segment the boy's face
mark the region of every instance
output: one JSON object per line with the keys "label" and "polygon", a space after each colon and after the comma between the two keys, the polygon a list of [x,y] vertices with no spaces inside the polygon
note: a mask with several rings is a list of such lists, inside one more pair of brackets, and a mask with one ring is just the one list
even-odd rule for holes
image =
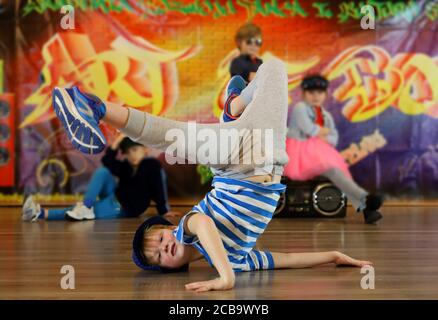
{"label": "boy's face", "polygon": [[327,95],[326,91],[322,90],[308,90],[304,91],[303,95],[304,101],[313,106],[322,106],[322,105],[325,100]]}
{"label": "boy's face", "polygon": [[129,148],[128,149],[124,155],[128,162],[133,166],[138,166],[142,160],[143,160],[147,153],[147,149],[143,146],[133,146]]}
{"label": "boy's face", "polygon": [[189,262],[189,250],[187,250],[186,246],[178,242],[170,229],[154,229],[156,230],[151,230],[145,235],[144,244],[144,253],[147,260],[150,264],[168,268],[178,268]]}
{"label": "boy's face", "polygon": [[262,40],[260,36],[256,36],[256,37],[244,40],[240,42],[240,50],[242,54],[247,54],[251,56],[258,56],[262,42]]}

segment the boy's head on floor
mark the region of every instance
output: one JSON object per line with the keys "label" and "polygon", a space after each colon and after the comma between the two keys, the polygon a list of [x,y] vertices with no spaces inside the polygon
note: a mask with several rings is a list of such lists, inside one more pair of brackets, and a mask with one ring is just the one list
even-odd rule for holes
{"label": "boy's head on floor", "polygon": [[326,78],[321,75],[317,74],[307,75],[302,81],[301,86],[303,94],[303,98],[305,102],[312,106],[317,106],[321,107],[325,100],[327,96],[327,92],[329,84],[329,82]]}
{"label": "boy's head on floor", "polygon": [[172,231],[177,228],[168,221],[159,216],[148,219],[138,228],[133,241],[133,258],[135,263],[141,268],[147,270],[159,270],[165,272],[186,271],[192,255],[191,251],[195,249],[190,246],[186,246],[177,241]]}
{"label": "boy's head on floor", "polygon": [[261,29],[257,26],[251,23],[247,23],[239,28],[235,36],[235,41],[237,46],[242,54],[246,54],[254,57],[258,56],[262,42],[262,34]]}
{"label": "boy's head on floor", "polygon": [[121,142],[119,147],[123,155],[128,162],[133,166],[138,166],[147,154],[148,150],[146,147],[132,140],[128,137],[125,137]]}

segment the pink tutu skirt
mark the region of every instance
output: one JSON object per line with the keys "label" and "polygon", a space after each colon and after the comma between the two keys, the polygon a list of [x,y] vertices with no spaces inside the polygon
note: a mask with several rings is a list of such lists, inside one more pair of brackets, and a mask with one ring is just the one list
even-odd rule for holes
{"label": "pink tutu skirt", "polygon": [[284,169],[284,173],[290,180],[308,180],[320,175],[331,169],[337,168],[344,172],[347,176],[351,178],[347,163],[338,151],[328,143],[321,139],[316,137],[313,137],[302,141],[291,138],[286,138],[286,150],[289,157],[289,162]]}

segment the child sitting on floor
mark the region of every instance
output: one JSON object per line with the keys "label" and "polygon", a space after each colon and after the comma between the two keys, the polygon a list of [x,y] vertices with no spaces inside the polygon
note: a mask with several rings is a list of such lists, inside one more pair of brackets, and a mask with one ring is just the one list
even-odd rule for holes
{"label": "child sitting on floor", "polygon": [[[106,151],[102,159],[103,166],[94,172],[88,185],[85,193],[83,202],[79,202],[73,207],[58,209],[45,210],[35,201],[33,196],[29,196],[24,203],[21,218],[25,221],[35,221],[39,219],[54,220],[70,220],[75,221],[99,219],[109,219],[127,217],[136,217],[145,212],[150,205],[151,199],[156,203],[158,214],[163,215],[167,214],[170,216],[176,214],[169,211],[165,173],[157,159],[150,157],[145,157],[148,151],[144,146],[120,134]],[[119,149],[124,157],[123,161],[116,159]]]}
{"label": "child sitting on floor", "polygon": [[[192,128],[186,123],[158,117],[116,104],[104,102],[93,96],[85,94],[75,87],[71,89],[54,88],[54,108],[74,144],[83,152],[98,153],[106,143],[98,127],[100,119],[121,130],[131,138],[146,145],[163,150],[167,150],[169,146],[184,151],[187,159],[194,159],[199,163],[207,164],[215,169],[213,188],[198,205],[182,218],[177,228],[166,226],[167,222],[159,217],[144,222],[136,232],[133,245],[133,259],[138,266],[144,269],[155,269],[166,271],[186,269],[188,263],[203,257],[218,271],[219,277],[212,280],[189,284],[186,289],[199,291],[231,289],[236,281],[234,272],[278,268],[300,268],[329,263],[363,266],[371,262],[356,260],[338,252],[306,253],[273,253],[254,249],[258,237],[263,233],[271,219],[281,193],[286,189],[280,182],[283,167],[287,161],[285,146],[287,115],[287,76],[284,64],[275,58],[260,67],[247,92],[241,92],[240,86],[234,86],[235,81],[231,80],[228,87],[228,95],[238,93],[243,97],[235,96],[230,112],[233,117],[239,115],[233,111],[243,107],[240,117],[232,122],[213,124],[194,124],[197,130],[206,129],[217,137],[232,130],[242,130],[242,135],[234,141],[220,161],[213,161],[211,155],[200,151],[205,145],[189,144],[184,140],[171,141],[165,137],[170,130],[182,132],[189,142],[194,138],[191,134]],[[240,160],[248,158],[248,153],[252,153],[256,146],[262,146],[262,153],[252,156],[249,163]],[[223,144],[210,142],[214,154],[221,154]],[[82,127],[81,134],[73,134],[72,125]],[[254,139],[257,134],[262,140]]]}

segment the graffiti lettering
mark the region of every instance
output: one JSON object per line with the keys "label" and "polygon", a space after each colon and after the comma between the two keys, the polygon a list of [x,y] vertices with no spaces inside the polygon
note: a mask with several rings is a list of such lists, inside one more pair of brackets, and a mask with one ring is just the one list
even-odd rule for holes
{"label": "graffiti lettering", "polygon": [[128,11],[132,12],[132,9],[127,0],[108,0],[104,1],[88,0],[29,0],[26,4],[23,9],[23,15],[25,16],[35,11],[36,12],[41,14],[49,10],[52,11],[59,11],[63,6],[70,5],[76,8],[84,11],[89,10],[99,10],[105,13],[113,12],[117,12]]}
{"label": "graffiti lettering", "polygon": [[333,94],[338,101],[346,102],[342,111],[345,117],[354,123],[368,120],[382,113],[389,107],[393,107],[408,115],[415,115],[425,113],[434,117],[438,117],[438,88],[432,84],[438,82],[438,69],[437,58],[433,58],[423,54],[397,54],[393,59],[384,48],[376,46],[367,46],[363,47],[352,47],[339,54],[327,67],[323,72],[330,80],[343,79],[342,83],[336,88]]}
{"label": "graffiti lettering", "polygon": [[[105,13],[114,12],[135,12],[149,16],[153,15],[160,16],[172,13],[177,13],[185,15],[193,15],[210,16],[218,18],[236,14],[239,8],[244,9],[250,18],[258,14],[263,16],[290,17],[298,16],[306,18],[310,16],[327,19],[337,18],[338,23],[345,23],[350,20],[358,20],[362,18],[360,11],[362,6],[366,4],[376,8],[376,21],[402,15],[406,20],[411,21],[419,15],[422,11],[421,3],[417,3],[413,0],[407,1],[382,1],[374,0],[355,2],[357,1],[344,1],[335,5],[328,2],[322,2],[316,1],[312,3],[312,7],[317,10],[310,15],[304,7],[305,1],[295,0],[282,1],[278,0],[194,0],[190,1],[174,0],[141,0],[137,1],[121,0],[29,0],[23,8],[23,15],[27,15],[33,12],[42,13],[49,11],[58,11],[64,5],[71,5],[83,11],[100,11]],[[435,22],[438,18],[438,3],[428,3],[424,15],[430,20]],[[338,14],[334,14],[337,8]]]}
{"label": "graffiti lettering", "polygon": [[329,19],[333,17],[334,15],[333,11],[330,9],[326,7],[330,6],[328,2],[315,2],[311,5],[318,10],[318,15],[317,13],[316,17],[321,18],[325,18]]}
{"label": "graffiti lettering", "polygon": [[384,147],[387,143],[387,142],[383,135],[382,135],[377,128],[372,135],[364,136],[359,144],[353,143],[346,149],[341,152],[341,154],[345,159],[350,166],[360,161],[372,153],[379,149]]}
{"label": "graffiti lettering", "polygon": [[[366,1],[366,4],[375,8],[376,10],[376,19],[377,21],[397,16],[404,16],[406,20],[410,21],[416,17],[421,12],[421,8],[420,4],[412,0],[408,1],[396,1],[398,2],[387,1],[383,2],[374,0]],[[353,1],[346,2],[339,3],[338,23],[347,23],[350,19],[354,20],[358,20],[362,18],[361,11],[362,6],[362,2],[358,3]],[[406,12],[410,12],[410,15],[406,15]],[[430,16],[429,19],[432,20]]]}
{"label": "graffiti lettering", "polygon": [[92,92],[103,99],[126,103],[128,106],[139,108],[157,115],[162,114],[166,109],[175,104],[177,96],[176,62],[190,57],[197,53],[199,48],[195,46],[176,52],[166,51],[154,46],[142,38],[127,39],[119,36],[111,43],[109,51],[95,52],[88,35],[73,33],[53,36],[43,47],[42,53],[45,64],[42,70],[44,81],[36,91],[25,100],[25,104],[36,105],[35,109],[26,117],[20,125],[21,128],[48,120],[54,116],[51,106],[51,91],[54,86],[66,86],[79,85],[83,87],[85,91]]}

